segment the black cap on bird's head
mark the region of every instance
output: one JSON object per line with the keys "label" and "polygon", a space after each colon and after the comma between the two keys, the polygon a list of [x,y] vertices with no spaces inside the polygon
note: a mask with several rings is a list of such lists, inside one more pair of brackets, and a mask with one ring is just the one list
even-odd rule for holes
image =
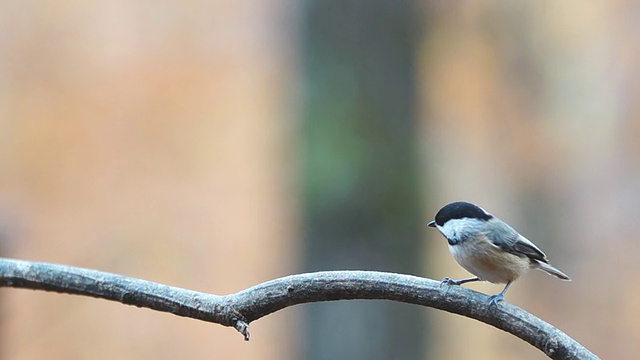
{"label": "black cap on bird's head", "polygon": [[430,222],[428,226],[432,227],[439,226],[443,226],[448,220],[455,219],[472,218],[486,221],[492,219],[492,215],[488,213],[478,206],[467,202],[455,202],[446,205],[439,210],[435,216],[435,220]]}

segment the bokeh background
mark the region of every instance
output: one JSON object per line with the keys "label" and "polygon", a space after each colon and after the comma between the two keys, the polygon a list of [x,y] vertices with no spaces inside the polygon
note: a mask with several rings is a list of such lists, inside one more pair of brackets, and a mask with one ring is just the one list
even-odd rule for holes
{"label": "bokeh background", "polygon": [[[218,294],[231,293],[272,278],[306,271],[340,269],[379,270],[414,274],[436,279],[468,275],[452,261],[442,237],[425,225],[443,204],[457,200],[473,201],[511,224],[546,251],[553,264],[574,278],[569,284],[536,272],[513,285],[506,299],[562,329],[604,359],[640,358],[638,233],[640,213],[640,4],[628,0],[504,2],[490,1],[227,1],[31,1],[0,3],[0,256],[81,266]],[[248,344],[231,328],[89,298],[4,288],[0,290],[0,358],[5,359],[214,359],[541,359],[544,355],[524,342],[476,321],[429,309],[381,301],[356,301],[296,306],[254,322]],[[495,294],[501,286],[482,284],[469,287]]]}

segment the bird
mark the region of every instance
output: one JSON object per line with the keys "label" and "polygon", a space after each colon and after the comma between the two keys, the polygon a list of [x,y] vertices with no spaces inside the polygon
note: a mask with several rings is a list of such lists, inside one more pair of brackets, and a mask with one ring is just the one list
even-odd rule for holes
{"label": "bird", "polygon": [[489,305],[494,305],[503,300],[506,292],[514,281],[531,269],[538,269],[561,280],[572,281],[569,277],[561,271],[549,264],[547,257],[537,246],[506,223],[474,204],[461,201],[447,204],[437,212],[433,221],[429,222],[427,226],[436,228],[447,240],[449,251],[458,264],[475,276],[470,278],[455,280],[447,277],[442,280],[442,284],[457,285],[477,281],[486,281],[498,284],[506,284],[501,292],[488,298]]}

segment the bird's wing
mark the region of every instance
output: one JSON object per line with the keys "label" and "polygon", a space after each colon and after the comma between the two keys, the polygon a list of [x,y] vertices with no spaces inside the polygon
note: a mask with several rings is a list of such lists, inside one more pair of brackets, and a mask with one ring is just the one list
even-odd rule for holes
{"label": "bird's wing", "polygon": [[520,256],[526,256],[532,259],[547,263],[548,261],[545,254],[534,244],[504,222],[495,222],[487,229],[487,235],[494,245],[507,252]]}

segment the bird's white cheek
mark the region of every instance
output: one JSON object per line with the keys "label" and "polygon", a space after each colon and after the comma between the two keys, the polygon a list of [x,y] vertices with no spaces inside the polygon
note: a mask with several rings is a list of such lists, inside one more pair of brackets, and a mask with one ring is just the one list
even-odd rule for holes
{"label": "bird's white cheek", "polygon": [[452,219],[448,221],[442,226],[437,226],[438,230],[444,235],[444,237],[451,241],[456,242],[481,231],[483,231],[485,223],[484,221],[472,219],[465,218],[463,219]]}
{"label": "bird's white cheek", "polygon": [[439,226],[437,227],[441,234],[447,239],[455,239],[457,238],[456,229],[455,227],[449,226],[449,224],[444,225],[446,226]]}

